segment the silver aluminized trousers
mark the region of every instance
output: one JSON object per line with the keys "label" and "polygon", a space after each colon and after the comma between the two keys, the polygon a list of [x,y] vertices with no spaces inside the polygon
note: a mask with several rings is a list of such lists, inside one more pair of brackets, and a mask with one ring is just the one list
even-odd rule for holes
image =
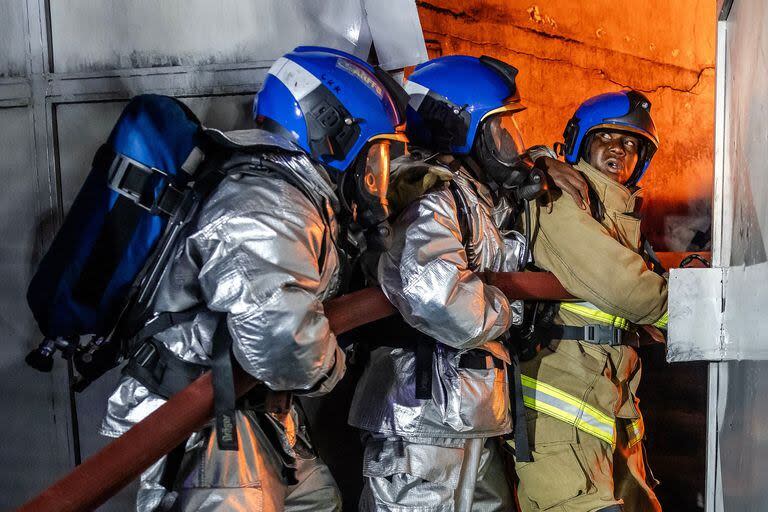
{"label": "silver aluminized trousers", "polygon": [[[459,510],[458,501],[467,494],[472,498],[471,510],[479,512],[506,511],[513,510],[514,500],[505,475],[499,438],[446,439],[445,445],[417,443],[396,436],[383,438],[366,434],[363,467],[365,485],[361,496],[359,511],[364,512],[452,512]],[[469,447],[475,443],[480,455],[473,462]]]}
{"label": "silver aluminized trousers", "polygon": [[186,446],[186,450],[174,489],[175,501],[160,483],[166,464],[166,457],[162,458],[142,474],[137,499],[137,512],[146,512],[166,510],[180,512],[204,512],[240,510],[252,512],[337,512],[341,510],[341,497],[335,482],[327,466],[308,450],[297,447],[297,484],[288,486],[281,482],[275,469],[264,456],[265,449],[259,444],[259,436],[255,435],[251,411],[237,411],[239,451],[222,451],[218,449],[214,427],[210,426],[192,436]]}

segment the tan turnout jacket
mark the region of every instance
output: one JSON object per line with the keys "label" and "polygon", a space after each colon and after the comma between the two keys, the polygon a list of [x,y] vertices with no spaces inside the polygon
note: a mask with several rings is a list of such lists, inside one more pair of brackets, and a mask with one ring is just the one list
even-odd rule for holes
{"label": "tan turnout jacket", "polygon": [[[622,317],[635,324],[654,324],[667,312],[667,284],[665,279],[649,269],[640,252],[641,246],[640,221],[634,212],[642,191],[631,192],[625,187],[605,176],[582,160],[575,167],[584,174],[604,204],[606,218],[601,222],[596,221],[587,210],[582,210],[568,197],[562,197],[546,205],[535,205],[532,210],[534,240],[533,253],[535,263],[539,268],[552,272],[570,293],[591,303],[604,312]],[[561,318],[563,324],[580,325],[589,323],[576,316],[563,312]]]}
{"label": "tan turnout jacket", "polygon": [[[641,373],[640,359],[635,349],[628,346],[600,345],[581,340],[540,340],[542,347],[533,359],[521,363],[523,397],[526,407],[533,462],[516,462],[518,500],[523,512],[537,512],[556,508],[565,512],[599,509],[624,502],[625,511],[656,512],[661,510],[652,488],[656,483],[646,464],[642,449],[644,429],[636,393]],[[593,324],[611,325],[624,330],[633,330],[636,324],[662,324],[666,321],[667,299],[667,281],[649,269],[641,254],[640,220],[635,213],[640,195],[611,180],[582,160],[576,167],[586,178],[604,204],[605,216],[602,221],[595,220],[588,211],[582,210],[568,197],[561,197],[548,204],[532,204],[533,254],[536,266],[553,273],[570,293],[582,299],[585,303],[562,303],[554,323],[578,326]]]}

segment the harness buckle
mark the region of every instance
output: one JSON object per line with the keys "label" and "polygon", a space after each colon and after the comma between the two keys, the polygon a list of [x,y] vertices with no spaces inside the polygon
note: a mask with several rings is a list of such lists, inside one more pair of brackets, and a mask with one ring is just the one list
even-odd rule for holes
{"label": "harness buckle", "polygon": [[159,356],[157,347],[152,342],[145,342],[140,344],[131,356],[131,357],[139,366],[147,368],[151,361],[156,360]]}
{"label": "harness buckle", "polygon": [[[110,189],[126,198],[142,208],[154,214],[162,213],[166,215],[172,215],[174,208],[178,205],[182,191],[174,186],[168,173],[158,168],[147,166],[122,154],[116,153],[110,164],[108,175],[108,185]],[[155,181],[151,178],[158,175],[165,184],[155,197]]]}
{"label": "harness buckle", "polygon": [[610,326],[592,324],[584,326],[584,341],[591,343],[615,346],[622,345],[623,337],[623,331],[614,326]]}

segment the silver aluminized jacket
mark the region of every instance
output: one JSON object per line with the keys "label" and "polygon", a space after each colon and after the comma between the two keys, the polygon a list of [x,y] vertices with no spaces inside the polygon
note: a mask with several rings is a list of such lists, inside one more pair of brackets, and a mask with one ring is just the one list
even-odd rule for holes
{"label": "silver aluminized jacket", "polygon": [[[394,223],[394,244],[379,260],[378,275],[381,287],[408,324],[438,341],[432,360],[432,400],[415,399],[415,356],[412,350],[383,346],[371,351],[370,360],[358,384],[349,417],[350,425],[382,435],[397,435],[408,439],[451,445],[449,439],[487,437],[508,433],[511,429],[506,371],[500,368],[482,369],[459,368],[459,359],[466,351],[478,349],[509,364],[509,354],[499,339],[519,316],[522,305],[516,302],[512,308],[500,290],[483,282],[474,272],[487,271],[514,271],[519,268],[524,241],[516,232],[503,233],[497,228],[510,213],[506,202],[495,205],[489,189],[461,167],[452,178],[466,204],[471,237],[467,242],[468,252],[463,245],[456,202],[448,184],[439,185],[408,206]],[[428,165],[408,155],[393,161],[394,172],[404,172]],[[440,157],[439,166],[449,163],[451,157]]]}
{"label": "silver aluminized jacket", "polygon": [[[313,395],[330,391],[345,371],[345,356],[338,346],[322,308],[322,301],[336,293],[339,274],[339,257],[336,250],[337,225],[335,219],[337,200],[327,174],[286,140],[260,130],[227,133],[226,139],[234,145],[264,147],[260,157],[280,164],[289,175],[283,177],[245,166],[235,168],[217,187],[203,205],[190,233],[178,249],[156,295],[155,312],[182,311],[204,302],[210,310],[154,336],[185,361],[206,364],[209,360],[217,314],[225,313],[232,340],[232,351],[241,367],[274,391],[288,390]],[[164,403],[164,399],[154,394],[132,377],[124,376],[109,399],[101,434],[114,437],[121,435]],[[241,450],[256,450],[247,433],[249,428],[239,426]],[[252,482],[228,482],[226,487],[258,485]],[[311,198],[291,183],[303,183]],[[287,420],[286,431],[291,431],[290,415],[280,419]],[[240,468],[240,476],[252,473]]]}

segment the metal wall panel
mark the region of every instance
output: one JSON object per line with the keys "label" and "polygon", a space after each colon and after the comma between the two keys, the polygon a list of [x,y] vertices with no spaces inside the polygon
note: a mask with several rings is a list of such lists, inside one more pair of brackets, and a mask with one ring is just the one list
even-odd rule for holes
{"label": "metal wall panel", "polygon": [[731,247],[731,265],[753,265],[767,261],[765,242],[768,238],[768,177],[765,171],[765,164],[768,160],[768,64],[768,4],[762,0],[743,0],[735,2],[728,20],[727,69],[730,81],[726,94],[728,131],[730,139],[728,159],[730,163],[731,181],[734,208]]}
{"label": "metal wall panel", "polygon": [[[719,383],[717,412],[718,436],[718,460],[709,461],[709,472],[718,467],[719,472],[715,480],[718,486],[713,501],[707,510],[721,512],[763,512],[768,509],[768,490],[764,484],[768,479],[768,403],[765,399],[768,394],[768,361],[732,361],[719,364]],[[734,3],[734,11],[739,3]]]}
{"label": "metal wall panel", "polygon": [[[107,138],[126,103],[125,101],[94,103],[63,104],[56,107],[57,121],[58,157],[61,177],[62,201],[67,212],[88,173],[94,153]],[[98,435],[98,429],[105,411],[107,397],[112,392],[119,377],[119,368],[103,377],[76,397],[82,455],[84,460],[111,441]],[[251,115],[252,95],[232,95],[230,96],[181,98],[206,125],[224,130],[245,129],[252,126]],[[104,512],[126,510],[133,507],[136,489],[135,483],[114,497],[99,510]]]}
{"label": "metal wall panel", "polygon": [[26,3],[18,1],[11,2],[0,2],[0,78],[19,77],[26,75],[26,29],[25,18]]}
{"label": "metal wall panel", "polygon": [[768,238],[768,175],[764,172],[768,155],[768,5],[762,0],[737,0],[733,5],[719,36],[724,38],[724,57],[718,61],[718,73],[723,75],[724,102],[720,107],[724,117],[722,145],[724,164],[718,172],[723,176],[718,199],[722,206],[722,228],[713,248],[723,266],[730,265],[724,287],[724,347],[736,358],[764,359],[755,361],[729,361],[710,365],[710,388],[707,511],[712,512],[738,511],[755,512],[768,510],[768,491],[765,486],[768,475],[768,384],[768,342],[766,323],[768,266],[765,242]]}
{"label": "metal wall panel", "polygon": [[303,44],[326,45],[353,52],[365,59],[370,48],[370,35],[360,0],[328,1],[324,0],[233,0],[223,3],[200,0],[132,0],[128,1],[70,0],[50,3],[51,14],[54,67],[56,73],[84,72],[113,69],[248,63],[273,60],[294,47]]}
{"label": "metal wall panel", "polygon": [[3,341],[0,345],[0,398],[2,405],[0,424],[3,440],[0,444],[0,509],[7,510],[51,482],[54,476],[67,470],[70,444],[62,427],[67,421],[51,408],[56,400],[66,403],[66,381],[59,363],[56,373],[40,374],[25,365],[24,356],[41,340],[25,299],[25,292],[40,255],[38,235],[41,225],[50,221],[50,212],[38,216],[37,185],[32,138],[31,114],[28,108],[0,109],[0,175],[3,179],[0,207],[0,327]]}
{"label": "metal wall panel", "polygon": [[427,52],[422,29],[416,5],[413,0],[389,0],[385,2],[380,0],[364,0],[368,23],[374,41],[379,63],[383,68],[389,70],[401,68],[428,60]]}

